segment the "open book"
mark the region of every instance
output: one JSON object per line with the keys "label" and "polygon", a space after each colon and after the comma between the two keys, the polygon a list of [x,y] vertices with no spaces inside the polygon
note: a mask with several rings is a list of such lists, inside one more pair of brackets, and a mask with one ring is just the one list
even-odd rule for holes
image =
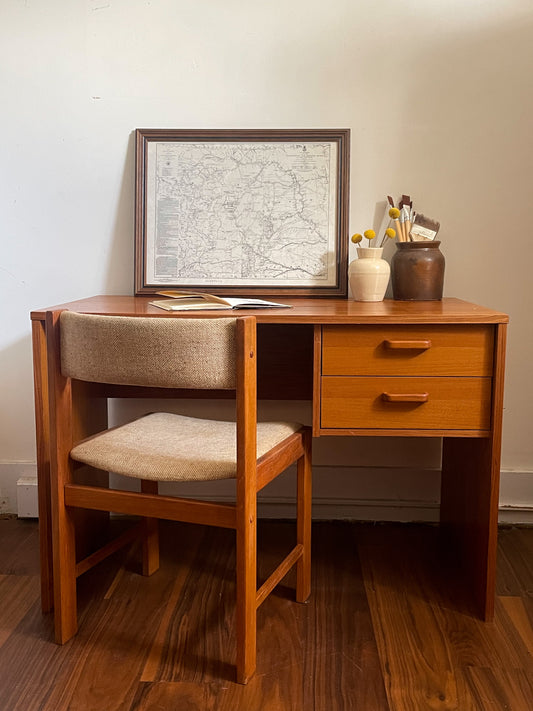
{"label": "open book", "polygon": [[272,308],[289,308],[291,304],[284,304],[253,298],[246,298],[220,297],[211,294],[169,290],[157,292],[160,295],[168,297],[167,299],[151,301],[150,304],[159,308],[171,311],[192,310],[206,310]]}

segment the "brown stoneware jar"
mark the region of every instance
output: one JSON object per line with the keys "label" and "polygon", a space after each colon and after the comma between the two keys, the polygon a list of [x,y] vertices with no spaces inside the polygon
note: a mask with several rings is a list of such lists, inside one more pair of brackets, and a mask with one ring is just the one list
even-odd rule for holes
{"label": "brown stoneware jar", "polygon": [[439,248],[441,241],[426,241],[422,242],[397,242],[397,250],[391,261],[391,280],[394,300],[442,300],[443,291],[445,259]]}

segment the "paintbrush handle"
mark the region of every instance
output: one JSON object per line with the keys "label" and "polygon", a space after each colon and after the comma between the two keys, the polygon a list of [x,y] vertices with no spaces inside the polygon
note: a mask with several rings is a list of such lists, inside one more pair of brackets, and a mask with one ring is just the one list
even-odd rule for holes
{"label": "paintbrush handle", "polygon": [[394,221],[396,225],[397,233],[399,241],[401,242],[405,241],[403,237],[403,226],[399,219],[394,220]]}

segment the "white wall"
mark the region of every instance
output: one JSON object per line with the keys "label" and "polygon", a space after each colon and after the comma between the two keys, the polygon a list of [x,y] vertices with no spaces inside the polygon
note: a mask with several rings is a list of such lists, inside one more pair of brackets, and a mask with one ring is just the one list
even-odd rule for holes
{"label": "white wall", "polygon": [[[441,220],[442,248],[447,260],[445,293],[505,311],[511,315],[502,468],[505,472],[502,505],[533,507],[533,438],[531,434],[531,369],[530,218],[533,195],[531,117],[533,101],[531,86],[533,6],[529,0],[288,0],[260,3],[253,0],[87,0],[3,0],[0,4],[1,173],[0,198],[0,302],[2,306],[0,337],[0,494],[13,500],[16,477],[35,468],[29,310],[99,293],[131,293],[133,286],[133,130],[137,127],[201,128],[206,127],[348,127],[352,129],[351,231],[361,231],[372,225],[376,206],[388,194],[411,193],[419,210]],[[406,517],[431,517],[438,493],[438,464],[438,444],[433,441],[363,441],[336,438],[316,444],[317,491],[335,505],[340,498],[371,511],[405,503]]]}

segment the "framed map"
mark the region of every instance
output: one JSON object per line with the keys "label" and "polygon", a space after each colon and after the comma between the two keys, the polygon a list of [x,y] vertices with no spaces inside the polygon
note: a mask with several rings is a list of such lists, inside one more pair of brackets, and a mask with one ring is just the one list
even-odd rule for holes
{"label": "framed map", "polygon": [[329,295],[346,296],[347,290],[349,172],[349,129],[299,130],[178,130],[136,129],[135,294],[154,293],[162,289],[183,288],[227,294]]}

